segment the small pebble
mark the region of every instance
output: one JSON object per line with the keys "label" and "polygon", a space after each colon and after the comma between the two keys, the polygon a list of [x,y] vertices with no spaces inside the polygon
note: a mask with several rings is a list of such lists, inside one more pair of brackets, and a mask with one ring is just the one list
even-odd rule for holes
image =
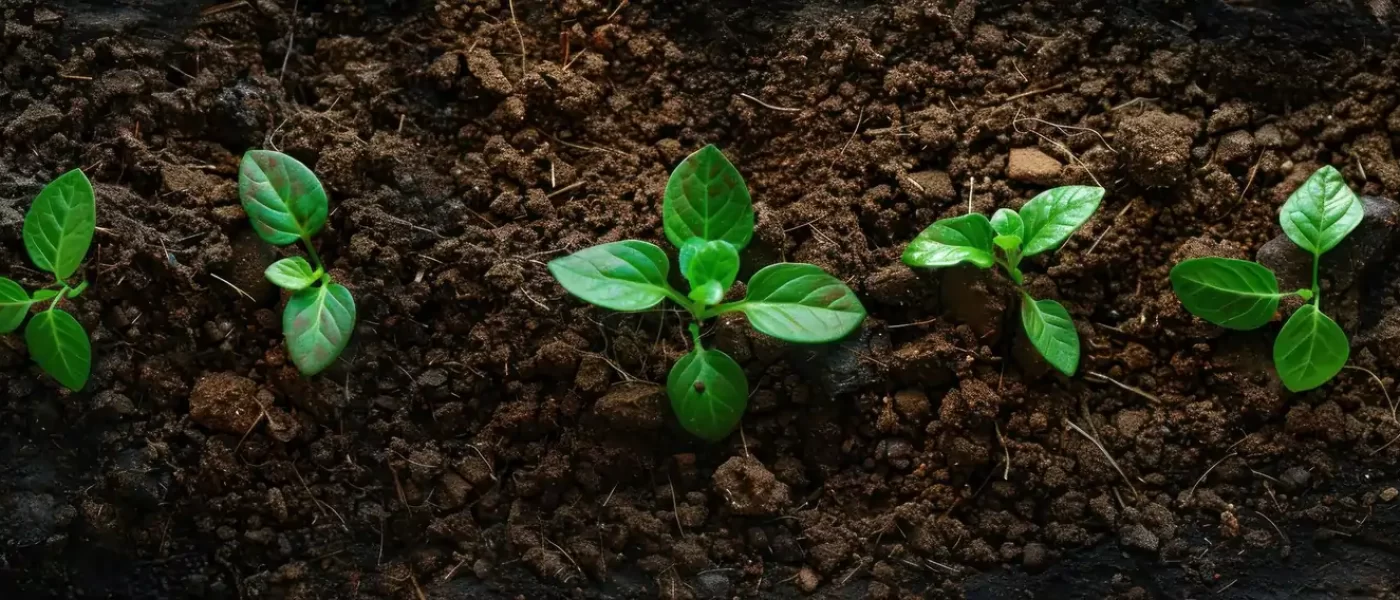
{"label": "small pebble", "polygon": [[1396,499],[1400,494],[1400,490],[1394,487],[1389,487],[1381,492],[1379,496],[1383,502],[1390,502]]}

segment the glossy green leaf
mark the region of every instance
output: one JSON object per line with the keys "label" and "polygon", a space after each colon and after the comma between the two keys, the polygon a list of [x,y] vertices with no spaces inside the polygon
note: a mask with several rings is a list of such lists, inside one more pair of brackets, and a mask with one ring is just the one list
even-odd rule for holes
{"label": "glossy green leaf", "polygon": [[1062,305],[1052,300],[1036,300],[1022,292],[1021,318],[1024,330],[1032,344],[1050,365],[1066,375],[1072,376],[1076,372],[1080,353],[1080,339],[1068,312]]}
{"label": "glossy green leaf", "polygon": [[988,219],[981,214],[973,213],[965,216],[937,221],[920,233],[903,252],[902,259],[905,264],[914,267],[945,267],[967,262],[982,268],[989,268],[993,263],[993,240],[995,233]]}
{"label": "glossy green leaf", "polygon": [[1044,191],[1033,198],[1019,211],[1024,227],[1024,256],[1031,256],[1058,248],[1071,234],[1091,217],[1098,208],[1105,193],[1103,188],[1088,186],[1063,186]]}
{"label": "glossy green leaf", "polygon": [[1308,178],[1288,199],[1280,211],[1279,220],[1283,231],[1293,242],[1306,251],[1319,255],[1332,249],[1360,224],[1364,211],[1363,204],[1346,184],[1340,172],[1330,166],[1324,166]]}
{"label": "glossy green leaf", "polygon": [[322,184],[313,172],[300,161],[279,152],[263,150],[249,150],[243,157],[239,174],[239,194],[244,209],[258,235],[267,242],[276,245],[286,245],[314,235],[324,226],[328,212],[328,199]]}
{"label": "glossy green leaf", "polygon": [[96,221],[94,193],[90,182],[80,170],[75,169],[65,173],[47,185],[36,198],[25,216],[23,227],[23,240],[31,260],[38,268],[54,274],[61,281],[73,275],[85,257],[94,235]]}
{"label": "glossy green leaf", "polygon": [[699,238],[692,238],[680,247],[678,259],[680,270],[683,276],[687,272],[689,263],[692,258],[699,249],[708,242]]}
{"label": "glossy green leaf", "polygon": [[1020,239],[1024,239],[1024,224],[1022,219],[1016,211],[1005,208],[1000,208],[992,216],[990,223],[994,231],[1001,236],[1014,236]]}
{"label": "glossy green leaf", "polygon": [[86,332],[73,316],[61,309],[50,309],[39,313],[31,319],[25,330],[25,337],[30,355],[43,370],[68,389],[78,391],[84,387],[89,378],[91,366],[91,347]]}
{"label": "glossy green leaf", "polygon": [[1211,257],[1186,260],[1175,266],[1170,273],[1170,281],[1175,292],[1188,311],[1204,320],[1230,329],[1243,330],[1255,329],[1270,322],[1277,310],[1281,296],[1276,277],[1270,270],[1255,262],[1232,259]]}
{"label": "glossy green leaf", "polygon": [[750,194],[740,173],[714,145],[707,145],[681,162],[671,174],[665,190],[663,202],[663,226],[668,239],[679,249],[691,238],[699,238],[706,241],[724,240],[740,250],[747,246],[753,235],[755,215]]}
{"label": "glossy green leaf", "polygon": [[694,250],[683,274],[692,286],[691,299],[707,305],[714,305],[721,301],[725,292],[734,282],[739,270],[739,255],[734,246],[725,241],[710,241],[704,243]]}
{"label": "glossy green leaf", "polygon": [[[49,289],[41,289],[35,291],[32,295],[32,299],[36,302],[48,300],[52,300],[59,292],[59,290]],[[72,290],[70,290],[69,297],[73,297]]]}
{"label": "glossy green leaf", "polygon": [[301,290],[291,296],[284,311],[283,328],[289,354],[293,362],[302,374],[308,376],[317,374],[334,362],[347,345],[353,332],[356,318],[356,307],[350,292],[339,284],[332,283]]}
{"label": "glossy green leaf", "polygon": [[313,284],[320,276],[304,258],[298,257],[290,257],[276,261],[265,270],[266,279],[281,288],[292,291],[302,290]]}
{"label": "glossy green leaf", "polygon": [[1349,357],[1349,342],[1345,334],[1338,324],[1311,304],[1306,304],[1291,316],[1276,338],[1273,351],[1275,365],[1280,378],[1289,391],[1300,392],[1316,388],[1330,380],[1342,369]]}
{"label": "glossy green leaf", "polygon": [[1007,252],[1012,252],[1021,246],[1023,240],[1019,237],[1014,235],[998,235],[993,239],[993,243]]}
{"label": "glossy green leaf", "polygon": [[26,291],[17,283],[9,279],[0,277],[0,334],[10,333],[19,328],[28,312],[32,302]]}
{"label": "glossy green leaf", "polygon": [[748,283],[748,295],[744,301],[730,305],[722,312],[743,311],[753,327],[761,332],[786,341],[802,343],[822,343],[841,339],[857,328],[865,319],[866,311],[854,293],[841,281],[813,265],[800,263],[778,263],[759,270]]}
{"label": "glossy green leaf", "polygon": [[548,265],[548,269],[567,291],[585,301],[601,307],[622,311],[638,311],[654,306],[667,296],[669,263],[665,253],[657,246],[643,241],[627,240],[587,248],[573,254],[553,260]]}
{"label": "glossy green leaf", "polygon": [[742,368],[732,358],[720,351],[697,348],[681,358],[672,368],[667,379],[667,391],[678,420],[687,431],[700,438],[712,442],[720,441],[733,431],[741,419],[747,406],[749,386]]}

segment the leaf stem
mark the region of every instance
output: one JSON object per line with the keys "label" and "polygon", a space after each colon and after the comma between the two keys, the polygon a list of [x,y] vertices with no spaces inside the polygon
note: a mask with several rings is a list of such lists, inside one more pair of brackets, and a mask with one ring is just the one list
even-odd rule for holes
{"label": "leaf stem", "polygon": [[692,321],[688,327],[697,350],[703,350],[703,345],[700,336],[700,328],[698,322]]}
{"label": "leaf stem", "polygon": [[54,297],[53,300],[47,310],[48,311],[54,310],[59,301],[64,298],[66,294],[71,288],[65,283]]}
{"label": "leaf stem", "polygon": [[300,238],[307,250],[307,251],[312,264],[318,271],[324,271],[324,266],[315,247],[307,235]]}
{"label": "leaf stem", "polygon": [[1312,282],[1313,300],[1315,307],[1320,313],[1321,309],[1321,302],[1319,279],[1319,273],[1320,253],[1314,253],[1314,259],[1312,267]]}

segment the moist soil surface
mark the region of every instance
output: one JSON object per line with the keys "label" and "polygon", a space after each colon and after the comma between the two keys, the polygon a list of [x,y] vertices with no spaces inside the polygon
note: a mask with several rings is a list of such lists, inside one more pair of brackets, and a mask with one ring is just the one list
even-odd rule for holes
{"label": "moist soil surface", "polygon": [[[1400,596],[1400,429],[1393,403],[1400,370],[1400,274],[1394,205],[1400,182],[1392,141],[1400,131],[1399,63],[1386,2],[975,1],[242,0],[213,4],[181,0],[0,0],[0,274],[39,287],[20,238],[23,213],[44,182],[79,167],[96,183],[99,231],[82,273],[92,288],[66,305],[92,334],[93,379],[81,393],[65,392],[30,363],[20,335],[0,338],[0,598],[282,599],[696,598],[1394,598]],[[797,348],[752,332],[741,318],[707,323],[704,338],[742,363],[754,389],[742,429],[717,445],[684,434],[657,385],[690,343],[677,310],[614,314],[573,300],[546,273],[546,261],[593,244],[632,238],[663,244],[659,207],[668,170],[704,143],[719,144],[745,175],[758,205],[758,227],[740,278],[779,260],[814,262],[852,285],[871,313],[860,331],[839,344]],[[1350,369],[1314,392],[1288,393],[1270,365],[1277,325],[1231,333],[1190,317],[1171,293],[1167,272],[1180,259],[1209,255],[1270,259],[1279,206],[1310,172],[1332,164],[1369,200],[1367,221],[1323,275],[1324,305],[1350,333]],[[341,362],[306,379],[289,363],[279,329],[282,299],[260,272],[285,252],[255,238],[235,194],[239,155],[251,147],[279,148],[315,168],[331,194],[330,221],[315,241],[335,278],[354,291],[360,323]],[[1102,209],[1061,250],[1024,264],[1035,296],[1063,301],[1076,322],[1084,353],[1076,377],[1056,375],[1029,353],[1006,282],[973,269],[915,272],[898,262],[904,244],[935,219],[1017,206],[1050,185],[1099,183],[1108,190]]]}

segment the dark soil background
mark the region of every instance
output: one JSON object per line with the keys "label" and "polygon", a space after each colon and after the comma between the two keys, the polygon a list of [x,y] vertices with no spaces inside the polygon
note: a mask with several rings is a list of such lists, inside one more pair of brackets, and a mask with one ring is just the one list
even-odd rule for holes
{"label": "dark soil background", "polygon": [[[1286,272],[1290,257],[1266,251],[1282,201],[1317,166],[1333,164],[1365,195],[1400,195],[1400,84],[1389,2],[888,0],[884,1],[324,0],[0,0],[0,274],[35,284],[20,238],[22,215],[45,181],[79,166],[97,183],[99,232],[84,271],[93,288],[69,307],[92,333],[96,361],[88,390],[66,393],[31,365],[19,335],[0,336],[0,597],[161,599],[828,598],[1400,598],[1400,427],[1392,404],[1400,362],[1396,205],[1370,199],[1367,222],[1326,268],[1325,303],[1353,338],[1352,369],[1313,393],[1287,394],[1268,364],[1274,328],[1230,334],[1188,316],[1170,292],[1167,271],[1194,255],[1255,256]],[[676,310],[614,315],[569,298],[546,274],[545,261],[588,245],[632,237],[662,243],[659,204],[669,168],[704,143],[718,143],[747,176],[760,212],[744,275],[779,259],[814,262],[852,284],[872,315],[854,338],[828,347],[791,347],[751,332],[741,320],[712,323],[705,336],[744,364],[755,389],[741,433],[709,446],[683,435],[656,385],[688,343]],[[897,262],[904,244],[933,219],[1020,204],[1047,185],[1096,182],[1110,189],[1101,212],[1061,250],[1026,267],[1038,296],[1063,300],[1078,323],[1084,350],[1080,376],[1061,378],[1027,356],[1004,284],[975,272],[914,273]],[[260,271],[280,253],[256,240],[236,200],[237,158],[250,146],[282,149],[316,168],[331,194],[332,218],[317,242],[331,269],[357,296],[361,323],[340,365],[306,380],[288,363],[278,328],[279,299]]]}

